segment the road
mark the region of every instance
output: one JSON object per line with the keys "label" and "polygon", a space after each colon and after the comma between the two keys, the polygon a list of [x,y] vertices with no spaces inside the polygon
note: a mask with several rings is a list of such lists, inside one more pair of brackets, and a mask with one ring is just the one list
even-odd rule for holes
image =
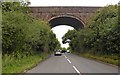
{"label": "road", "polygon": [[72,54],[62,54],[62,56],[55,56],[53,55],[49,57],[49,58],[44,61],[40,63],[35,67],[32,69],[26,72],[29,73],[76,73],[80,75],[84,75],[84,73],[88,74],[88,73],[90,74],[91,72],[91,75],[93,75],[93,73],[96,73],[96,75],[99,75],[99,73],[102,73],[102,75],[107,73],[111,73],[107,75],[119,75],[117,74],[112,74],[114,73],[118,73],[118,68],[116,67],[111,66],[107,64],[105,64],[92,60],[88,59]]}

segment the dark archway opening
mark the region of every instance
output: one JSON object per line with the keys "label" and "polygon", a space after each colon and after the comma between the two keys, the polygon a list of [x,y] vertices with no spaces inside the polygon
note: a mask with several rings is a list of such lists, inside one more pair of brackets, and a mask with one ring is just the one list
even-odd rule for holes
{"label": "dark archway opening", "polygon": [[49,23],[52,28],[56,26],[62,25],[66,25],[71,26],[75,29],[78,30],[82,28],[84,28],[84,26],[83,22],[79,20],[76,18],[69,16],[71,17],[67,16],[63,16],[59,17],[55,17],[49,20]]}

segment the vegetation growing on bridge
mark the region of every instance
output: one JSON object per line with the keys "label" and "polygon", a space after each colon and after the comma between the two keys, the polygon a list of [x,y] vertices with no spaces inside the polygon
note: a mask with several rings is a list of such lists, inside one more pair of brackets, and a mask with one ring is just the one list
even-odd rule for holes
{"label": "vegetation growing on bridge", "polygon": [[37,20],[37,19],[31,17],[29,13],[30,12],[28,6],[27,8],[27,4],[21,5],[21,3],[12,2],[8,2],[6,3],[2,3],[2,15],[3,19],[2,26],[2,47],[3,69],[3,73],[17,73],[21,72],[25,69],[30,67],[34,65],[39,61],[41,61],[42,57],[46,55],[41,55],[45,52],[49,52],[48,53],[54,50],[55,49],[60,47],[60,45],[57,39],[56,38],[55,34],[51,31],[51,29],[47,23],[41,20]]}
{"label": "vegetation growing on bridge", "polygon": [[[118,7],[117,5],[113,6],[109,5],[111,6],[108,6],[97,11],[94,15],[95,16],[92,16],[87,25],[87,27],[78,31],[74,30],[71,30],[66,33],[63,38],[63,43],[66,43],[68,39],[71,40],[69,44],[70,44],[71,49],[77,52],[84,53],[92,54],[93,55],[92,58],[95,55],[99,56],[98,57],[95,59],[99,59],[101,58],[97,58],[101,56],[105,57],[104,58],[104,59],[102,58],[101,60],[114,64],[118,65],[118,59],[117,55],[118,56],[120,52],[120,25],[118,23]],[[110,59],[107,59],[108,58]]]}

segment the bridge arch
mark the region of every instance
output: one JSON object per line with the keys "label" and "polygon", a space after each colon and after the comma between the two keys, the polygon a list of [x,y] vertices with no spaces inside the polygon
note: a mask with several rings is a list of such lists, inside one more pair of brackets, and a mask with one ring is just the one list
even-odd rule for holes
{"label": "bridge arch", "polygon": [[63,25],[67,25],[72,27],[77,30],[81,29],[82,27],[83,29],[85,25],[83,21],[80,19],[76,17],[69,15],[58,15],[60,16],[55,16],[48,20],[49,23],[52,28],[56,26]]}

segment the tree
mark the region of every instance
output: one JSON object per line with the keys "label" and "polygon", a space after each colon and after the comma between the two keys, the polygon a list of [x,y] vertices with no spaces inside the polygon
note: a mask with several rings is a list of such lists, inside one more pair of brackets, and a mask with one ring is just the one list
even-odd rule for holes
{"label": "tree", "polygon": [[77,36],[77,31],[75,30],[69,30],[62,38],[63,42],[62,40],[63,44],[65,43],[68,43]]}

